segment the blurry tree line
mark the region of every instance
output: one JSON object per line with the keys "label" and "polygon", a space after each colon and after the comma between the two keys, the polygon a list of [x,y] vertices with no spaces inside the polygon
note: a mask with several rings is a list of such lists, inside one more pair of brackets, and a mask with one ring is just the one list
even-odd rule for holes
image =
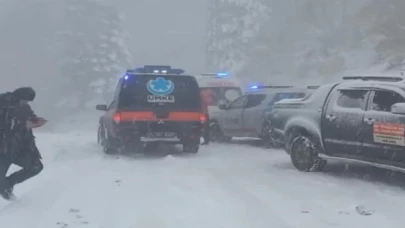
{"label": "blurry tree line", "polygon": [[10,1],[0,9],[0,28],[2,32],[0,39],[0,69],[2,80],[1,91],[11,90],[18,86],[29,85],[35,87],[38,92],[38,97],[36,104],[41,111],[62,117],[74,113],[85,108],[93,108],[98,101],[104,103],[109,102],[118,79],[123,70],[131,64],[131,57],[125,45],[125,34],[121,27],[121,23],[124,19],[115,6],[104,1],[94,0],[64,0],[60,1],[44,0],[23,0],[21,1]]}
{"label": "blurry tree line", "polygon": [[218,0],[212,12],[210,20],[216,25],[208,29],[211,40],[208,46],[208,58],[213,60],[210,68],[228,69],[242,78],[266,79],[271,77],[282,76],[304,78],[321,76],[328,77],[353,69],[366,69],[376,65],[379,70],[405,70],[405,5],[405,0],[388,0],[384,1],[374,0],[338,0],[334,1],[320,0]]}

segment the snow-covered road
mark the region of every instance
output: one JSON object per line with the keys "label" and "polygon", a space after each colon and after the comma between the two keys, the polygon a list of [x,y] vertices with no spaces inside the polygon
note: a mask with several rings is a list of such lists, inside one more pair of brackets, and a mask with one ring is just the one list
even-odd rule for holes
{"label": "snow-covered road", "polygon": [[[95,144],[95,133],[82,132],[65,134],[38,134],[37,141],[44,156],[45,170],[39,176],[16,187],[16,193],[19,199],[12,203],[0,201],[0,227],[9,228],[75,228],[79,227],[96,228],[265,228],[291,228],[368,227],[404,228],[405,192],[399,184],[383,182],[373,183],[355,178],[348,174],[340,175],[343,169],[341,165],[330,166],[326,173],[300,173],[291,166],[288,156],[284,152],[276,150],[267,150],[248,145],[239,144],[206,146],[196,155],[174,155],[131,158],[104,156],[99,146]],[[361,173],[369,168],[358,166],[354,172]],[[369,178],[380,180],[378,173]]]}

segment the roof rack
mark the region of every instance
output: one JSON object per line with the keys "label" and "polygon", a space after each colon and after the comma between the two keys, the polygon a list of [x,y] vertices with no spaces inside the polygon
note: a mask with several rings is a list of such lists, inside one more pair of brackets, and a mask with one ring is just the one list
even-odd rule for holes
{"label": "roof rack", "polygon": [[[301,88],[303,87],[289,86],[279,85],[281,86],[250,86],[251,89],[264,89],[281,88]],[[306,86],[307,89],[316,89],[320,87],[321,86],[316,86],[312,85],[310,86]]]}
{"label": "roof rack", "polygon": [[380,81],[397,82],[402,81],[405,79],[404,77],[394,76],[346,76],[342,78],[344,79],[342,80],[355,80],[372,81]]}

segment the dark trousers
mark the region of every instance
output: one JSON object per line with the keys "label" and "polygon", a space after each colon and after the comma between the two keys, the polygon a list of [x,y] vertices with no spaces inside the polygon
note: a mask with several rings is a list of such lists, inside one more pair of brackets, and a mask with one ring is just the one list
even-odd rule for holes
{"label": "dark trousers", "polygon": [[[11,188],[15,185],[23,182],[35,176],[41,172],[44,168],[40,158],[28,152],[32,151],[24,151],[25,153],[12,159],[0,157],[0,189]],[[22,169],[19,170],[6,177],[7,173],[9,169],[12,164],[19,165]]]}
{"label": "dark trousers", "polygon": [[206,114],[206,122],[204,124],[204,129],[203,134],[204,144],[209,144],[210,139],[209,134],[209,116],[210,115]]}

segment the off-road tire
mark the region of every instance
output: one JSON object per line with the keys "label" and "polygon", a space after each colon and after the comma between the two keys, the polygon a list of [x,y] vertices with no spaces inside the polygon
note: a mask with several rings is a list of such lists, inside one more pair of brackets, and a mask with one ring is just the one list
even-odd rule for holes
{"label": "off-road tire", "polygon": [[101,145],[102,145],[102,142],[106,139],[104,138],[106,137],[102,136],[103,130],[101,125],[99,125],[97,133],[97,143]]}
{"label": "off-road tire", "polygon": [[113,138],[108,137],[108,138],[102,141],[103,151],[105,154],[110,155],[118,154],[119,153],[119,149],[115,139]]}
{"label": "off-road tire", "polygon": [[262,132],[260,137],[263,141],[263,146],[268,149],[273,148],[280,148],[282,145],[274,139],[269,131],[271,128],[270,124],[268,123],[264,123],[262,128]]}
{"label": "off-road tire", "polygon": [[226,136],[222,133],[221,129],[219,128],[217,124],[214,125],[209,127],[209,134],[210,140],[211,142],[226,143],[230,142],[232,139],[232,137]]}
{"label": "off-road tire", "polygon": [[311,172],[322,171],[325,167],[327,163],[326,161],[318,157],[319,149],[315,141],[310,137],[301,135],[297,135],[292,141],[290,148],[290,156],[292,163],[297,170],[304,172]]}

